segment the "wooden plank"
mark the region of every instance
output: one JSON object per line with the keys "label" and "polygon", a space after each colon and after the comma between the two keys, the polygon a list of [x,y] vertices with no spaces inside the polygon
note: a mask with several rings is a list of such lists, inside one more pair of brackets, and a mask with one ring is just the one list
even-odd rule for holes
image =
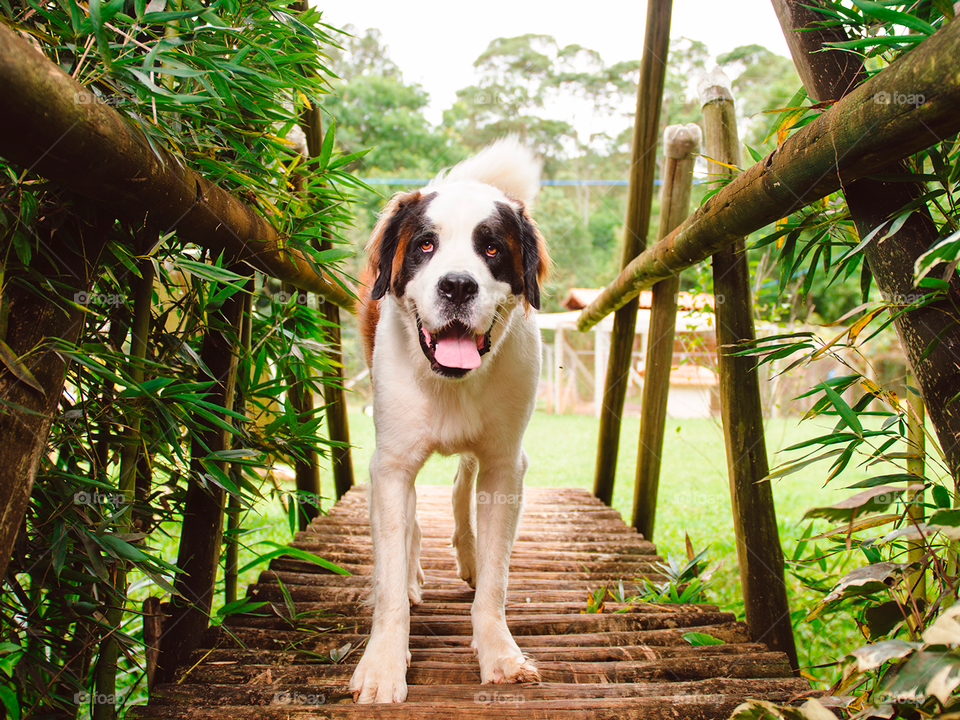
{"label": "wooden plank", "polygon": [[[560,635],[574,633],[628,632],[642,630],[692,627],[700,625],[731,622],[735,619],[732,613],[645,613],[612,615],[608,614],[555,614],[507,616],[507,624],[514,636],[531,635]],[[472,635],[472,620],[468,617],[454,615],[438,616],[420,616],[413,613],[411,617],[411,635]],[[296,626],[307,632],[346,629],[359,633],[369,632],[371,622],[368,616],[306,617],[297,620]],[[228,627],[275,629],[289,629],[292,625],[281,617],[257,617],[245,616],[241,619],[232,619],[226,623]]]}
{"label": "wooden plank", "polygon": [[[638,662],[581,663],[573,662],[537,662],[542,682],[575,683],[613,683],[661,680],[666,682],[720,677],[751,678],[757,677],[778,678],[791,674],[791,668],[786,655],[767,652],[732,656],[666,657],[654,661]],[[187,667],[176,676],[176,683],[221,684],[244,684],[253,682],[269,673],[273,684],[310,683],[316,680],[349,680],[356,666],[352,664],[274,665],[243,663],[216,664],[203,663]],[[438,684],[480,684],[480,674],[478,665],[465,666],[458,663],[429,661],[411,665],[406,680],[411,685]]]}
{"label": "wooden plank", "polygon": [[[267,598],[275,608],[274,616],[233,616],[203,635],[201,648],[183,664],[176,684],[156,685],[150,707],[130,709],[131,718],[362,717],[387,713],[399,718],[451,717],[465,712],[482,717],[511,717],[510,702],[518,705],[523,717],[635,717],[708,718],[733,709],[751,695],[786,703],[808,689],[807,683],[791,678],[787,656],[750,641],[746,625],[713,605],[641,604],[631,607],[607,602],[603,614],[584,614],[588,590],[604,584],[604,567],[636,567],[636,559],[656,559],[654,546],[644,543],[651,554],[630,554],[624,562],[609,553],[566,552],[563,558],[536,550],[532,542],[511,564],[532,564],[541,570],[518,569],[511,575],[506,619],[519,646],[537,661],[545,682],[537,685],[482,686],[473,649],[470,609],[474,593],[455,575],[453,553],[435,543],[424,552],[427,580],[422,603],[411,610],[409,697],[404,705],[371,707],[355,705],[346,687],[370,629],[370,607],[362,602],[368,591],[368,576],[323,574],[309,562],[292,565],[299,571],[268,570],[248,592],[250,598]],[[449,513],[449,489],[426,489],[421,492],[436,501],[422,510],[421,522],[432,522]],[[368,544],[344,548],[326,544],[332,558],[358,560],[350,566],[367,569]],[[725,644],[694,648],[683,636],[691,631],[709,634]],[[289,621],[277,580],[282,580],[296,607],[297,618]],[[327,661],[334,650],[347,653],[338,664]],[[579,501],[574,493],[565,503],[564,514]],[[321,517],[311,528],[318,529],[335,520]],[[634,532],[621,544],[643,543]],[[356,535],[316,535],[355,541]],[[352,505],[362,518],[363,505]],[[347,497],[364,497],[352,489]]]}
{"label": "wooden plank", "polygon": [[[521,648],[545,647],[560,648],[568,647],[581,648],[615,647],[639,645],[656,647],[689,644],[681,637],[688,632],[704,633],[728,643],[749,643],[749,634],[745,622],[730,621],[708,625],[694,625],[690,627],[632,631],[617,631],[597,633],[571,633],[564,635],[527,635],[514,638]],[[365,635],[345,633],[307,633],[290,629],[259,629],[239,626],[219,627],[210,629],[204,637],[203,647],[247,647],[277,650],[299,648],[309,652],[324,654],[348,644],[355,645],[364,641]],[[418,635],[411,638],[410,649],[430,648],[439,649],[457,647],[470,648],[471,636]]]}
{"label": "wooden plank", "polygon": [[[722,680],[713,679],[675,682],[668,685],[661,683],[580,684],[575,687],[575,696],[580,699],[661,697],[668,693],[670,697],[690,699],[697,696],[760,697],[775,702],[785,702],[810,690],[806,682],[800,680],[726,678]],[[254,705],[259,706],[272,704],[278,691],[305,695],[322,693],[330,704],[352,699],[344,682],[325,681],[316,684],[268,685],[261,684],[239,685],[167,685],[157,688],[150,705],[161,706],[186,705],[201,707],[205,705],[224,706]],[[502,690],[509,693],[509,688],[479,687],[473,684],[461,685],[451,684],[444,686],[409,686],[408,702],[472,702],[482,690]],[[571,698],[572,686],[562,683],[542,683],[535,686],[525,685],[520,689],[526,701],[559,700]]]}

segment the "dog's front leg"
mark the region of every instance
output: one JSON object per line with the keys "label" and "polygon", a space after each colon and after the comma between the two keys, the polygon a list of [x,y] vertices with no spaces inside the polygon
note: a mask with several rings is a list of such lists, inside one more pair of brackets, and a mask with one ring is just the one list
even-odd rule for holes
{"label": "dog's front leg", "polygon": [[374,562],[374,608],[371,632],[365,651],[348,685],[356,702],[403,702],[407,696],[406,673],[410,661],[409,644],[410,618],[408,592],[408,572],[410,543],[415,521],[416,495],[413,483],[415,475],[390,469],[384,461],[375,454],[371,467],[370,514]]}
{"label": "dog's front leg", "polygon": [[479,576],[472,608],[473,646],[477,651],[483,683],[515,683],[539,681],[539,673],[534,663],[521,652],[506,624],[505,603],[508,580],[509,558],[516,537],[522,505],[523,478],[528,464],[527,456],[521,449],[514,462],[501,456],[491,464],[481,459],[477,498],[477,517]]}

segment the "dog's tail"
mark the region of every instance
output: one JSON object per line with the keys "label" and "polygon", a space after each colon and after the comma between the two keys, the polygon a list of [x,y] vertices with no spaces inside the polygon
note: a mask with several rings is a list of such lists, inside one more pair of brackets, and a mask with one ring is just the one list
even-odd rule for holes
{"label": "dog's tail", "polygon": [[451,182],[470,179],[494,186],[509,196],[522,202],[529,207],[535,201],[539,191],[542,164],[532,151],[521,143],[517,135],[510,135],[494,142],[476,155],[440,174],[430,185],[434,186]]}

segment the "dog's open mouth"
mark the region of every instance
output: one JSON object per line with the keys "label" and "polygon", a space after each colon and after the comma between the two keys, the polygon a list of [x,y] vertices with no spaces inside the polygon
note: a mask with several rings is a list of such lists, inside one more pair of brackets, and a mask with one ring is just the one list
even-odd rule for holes
{"label": "dog's open mouth", "polygon": [[460,377],[481,365],[481,356],[490,351],[492,327],[484,334],[476,334],[459,321],[454,321],[432,333],[424,329],[418,317],[417,322],[420,344],[434,371],[447,376]]}

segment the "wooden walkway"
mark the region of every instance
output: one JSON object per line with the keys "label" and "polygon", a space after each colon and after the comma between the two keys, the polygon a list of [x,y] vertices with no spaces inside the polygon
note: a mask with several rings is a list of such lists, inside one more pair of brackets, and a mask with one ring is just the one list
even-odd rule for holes
{"label": "wooden walkway", "polygon": [[[418,487],[418,509],[423,530],[422,566],[427,577],[422,604],[412,610],[408,701],[401,705],[354,705],[347,687],[370,626],[370,609],[364,605],[372,559],[364,488],[353,489],[293,543],[351,570],[350,578],[328,573],[313,564],[290,559],[277,559],[249,590],[251,598],[270,601],[275,611],[264,617],[236,617],[207,633],[203,647],[177,675],[177,683],[155,687],[148,706],[132,709],[129,718],[437,718],[644,718],[724,718],[747,697],[785,702],[810,691],[807,682],[793,678],[786,657],[748,639],[746,625],[711,605],[606,605],[602,614],[584,614],[588,590],[642,575],[655,578],[656,549],[623,523],[618,514],[581,490],[528,488],[519,538],[512,556],[507,615],[518,644],[537,661],[544,682],[536,685],[479,685],[479,668],[471,650],[470,589],[458,577],[449,540],[453,530],[449,487]],[[680,636],[688,632],[705,632],[726,644],[694,647]],[[284,587],[295,605],[297,615],[291,619],[282,591]]]}

